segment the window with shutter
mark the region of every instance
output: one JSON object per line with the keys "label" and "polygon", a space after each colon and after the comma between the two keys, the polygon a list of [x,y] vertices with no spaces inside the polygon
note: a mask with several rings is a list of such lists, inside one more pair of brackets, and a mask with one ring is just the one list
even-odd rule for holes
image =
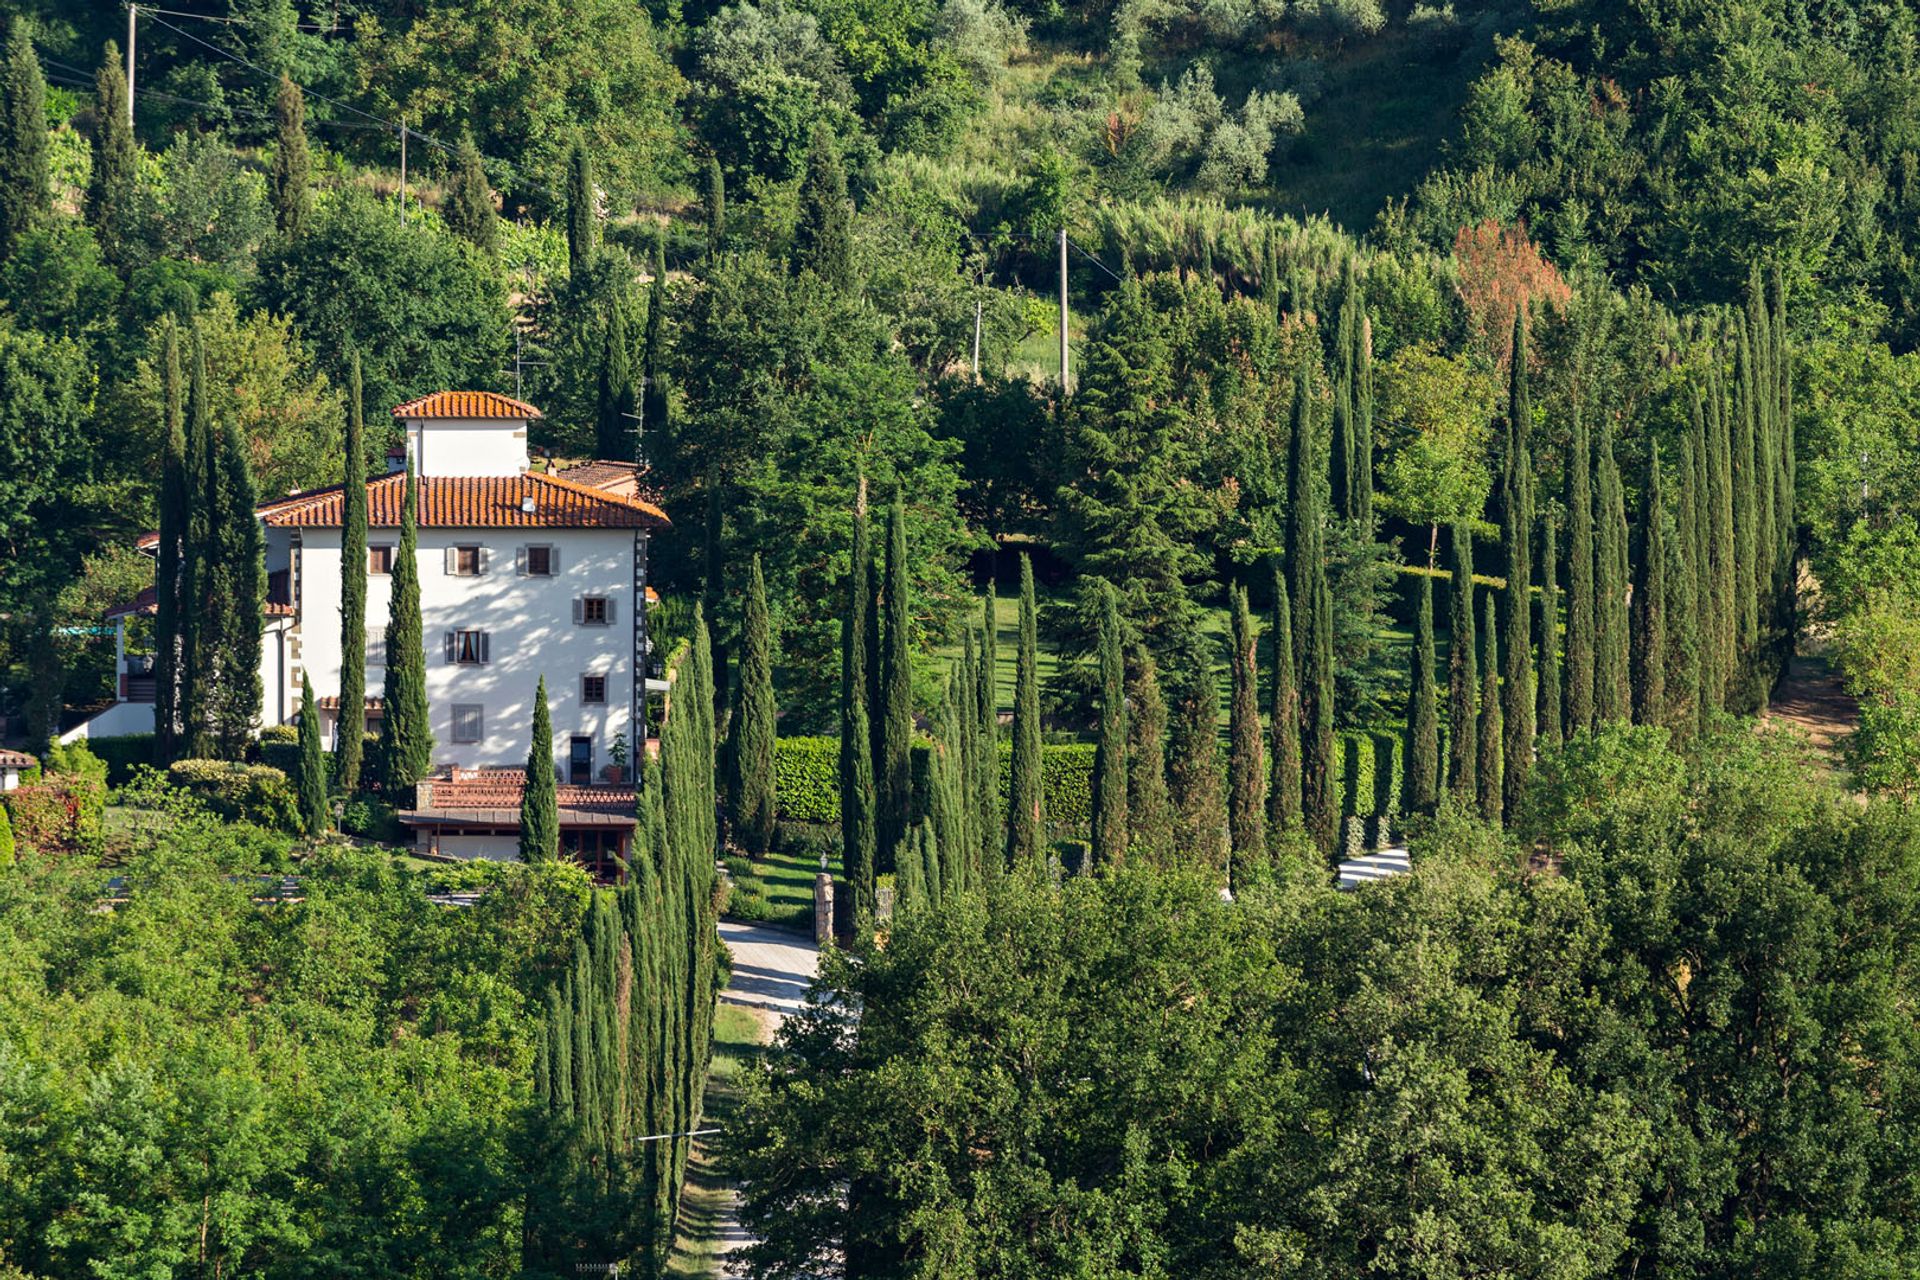
{"label": "window with shutter", "polygon": [[581,678],[581,693],[582,703],[586,705],[604,705],[607,700],[607,677],[602,674],[584,674]]}
{"label": "window with shutter", "polygon": [[394,559],[395,549],[393,545],[382,544],[378,545],[369,545],[367,549],[367,573],[373,576],[385,576],[391,574]]}
{"label": "window with shutter", "polygon": [[366,666],[385,667],[386,632],[384,627],[367,627],[365,637]]}
{"label": "window with shutter", "polygon": [[462,629],[448,633],[448,645],[449,661],[461,665],[479,665],[489,661],[488,647],[488,635],[485,631],[476,629]]}
{"label": "window with shutter", "polygon": [[576,601],[576,616],[578,621],[584,625],[607,625],[611,620],[611,602],[606,596],[585,596]]}
{"label": "window with shutter", "polygon": [[453,576],[479,576],[484,572],[485,556],[483,547],[476,545],[460,545],[448,547],[446,553],[446,572]]}
{"label": "window with shutter", "polygon": [[553,547],[546,545],[530,545],[522,549],[520,559],[520,572],[527,576],[551,576],[554,571],[553,562]]}
{"label": "window with shutter", "polygon": [[483,739],[484,711],[480,704],[454,704],[451,709],[452,722],[450,739],[455,743],[478,743]]}

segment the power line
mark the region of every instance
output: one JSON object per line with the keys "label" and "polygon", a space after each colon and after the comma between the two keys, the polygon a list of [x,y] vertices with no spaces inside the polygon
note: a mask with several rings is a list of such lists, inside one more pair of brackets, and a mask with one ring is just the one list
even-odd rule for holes
{"label": "power line", "polygon": [[[211,15],[156,8],[144,5],[134,6],[141,12],[151,15],[165,15],[189,19],[250,26],[254,24],[254,19],[243,15]],[[296,22],[292,24],[296,29],[319,32],[332,32],[340,29],[337,22],[332,25]]]}

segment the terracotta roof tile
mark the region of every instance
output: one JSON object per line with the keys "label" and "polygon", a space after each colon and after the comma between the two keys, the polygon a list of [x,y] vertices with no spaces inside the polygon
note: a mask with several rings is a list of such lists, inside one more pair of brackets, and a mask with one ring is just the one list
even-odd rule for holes
{"label": "terracotta roof tile", "polygon": [[537,419],[543,416],[537,408],[518,400],[492,392],[444,390],[404,403],[393,409],[393,417],[401,419],[472,419],[476,420],[523,419]]}
{"label": "terracotta roof tile", "polygon": [[[490,809],[515,810],[519,808],[525,783],[524,771],[515,769],[491,769],[482,771],[458,770],[454,780],[431,782],[431,804],[434,809]],[[556,786],[556,805],[558,809],[628,816],[635,812],[635,792],[631,786],[585,786],[562,784]]]}
{"label": "terracotta roof tile", "polygon": [[[324,695],[315,700],[317,709],[324,710],[338,710],[340,703],[339,695]],[[382,713],[384,705],[382,696],[369,695],[364,698],[364,710],[370,713]]]}
{"label": "terracotta roof tile", "polygon": [[[104,615],[106,622],[129,616],[149,616],[157,614],[157,590],[152,587],[142,588],[133,600],[111,608]],[[280,617],[295,617],[295,608],[291,603],[268,600],[263,603],[263,611],[267,616]]]}
{"label": "terracotta roof tile", "polygon": [[37,758],[29,754],[8,749],[0,749],[0,767],[19,769],[29,768],[38,764]]}
{"label": "terracotta roof tile", "polygon": [[[661,528],[670,524],[665,514],[653,503],[596,489],[562,478],[532,472],[508,477],[427,477],[419,480],[419,526],[439,528]],[[280,502],[260,513],[266,525],[286,527],[340,527],[344,522],[343,488],[335,486],[306,495],[302,502]],[[397,474],[378,478],[367,484],[369,525],[376,527],[398,527],[404,498],[404,475]],[[532,499],[532,511],[522,510],[525,499]]]}

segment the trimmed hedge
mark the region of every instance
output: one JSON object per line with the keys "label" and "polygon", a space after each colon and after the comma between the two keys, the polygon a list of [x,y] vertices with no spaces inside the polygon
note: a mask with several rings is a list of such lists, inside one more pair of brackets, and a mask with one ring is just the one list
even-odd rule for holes
{"label": "trimmed hedge", "polygon": [[[831,824],[839,822],[838,767],[839,741],[832,736],[780,738],[775,745],[774,766],[779,813],[786,821]],[[1095,747],[1090,743],[1044,745],[1042,764],[1043,796],[1049,825],[1083,830],[1090,821],[1092,772]],[[929,744],[917,741],[911,749],[915,812],[923,811]],[[999,787],[1002,799],[1007,795],[1011,766],[1011,743],[1000,743]]]}
{"label": "trimmed hedge", "polygon": [[107,783],[114,787],[124,786],[131,781],[135,767],[150,765],[154,762],[155,738],[150,732],[89,739],[88,744],[94,754],[107,765]]}
{"label": "trimmed hedge", "polygon": [[40,784],[21,786],[3,795],[9,823],[17,842],[43,852],[74,852],[97,845],[101,837],[106,786],[99,778],[76,774],[55,775]]}
{"label": "trimmed hedge", "polygon": [[296,834],[302,829],[295,794],[286,773],[266,765],[249,765],[209,759],[190,759],[176,762],[168,768],[169,784],[200,797],[215,812],[229,820],[244,821],[272,829]]}

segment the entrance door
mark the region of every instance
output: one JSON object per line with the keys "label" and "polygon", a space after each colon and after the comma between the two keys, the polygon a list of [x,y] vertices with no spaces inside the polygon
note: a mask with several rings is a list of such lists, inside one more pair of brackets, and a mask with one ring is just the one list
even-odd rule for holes
{"label": "entrance door", "polygon": [[588,785],[592,782],[593,768],[593,747],[592,740],[589,736],[574,735],[570,741],[568,777],[570,783],[576,785]]}

